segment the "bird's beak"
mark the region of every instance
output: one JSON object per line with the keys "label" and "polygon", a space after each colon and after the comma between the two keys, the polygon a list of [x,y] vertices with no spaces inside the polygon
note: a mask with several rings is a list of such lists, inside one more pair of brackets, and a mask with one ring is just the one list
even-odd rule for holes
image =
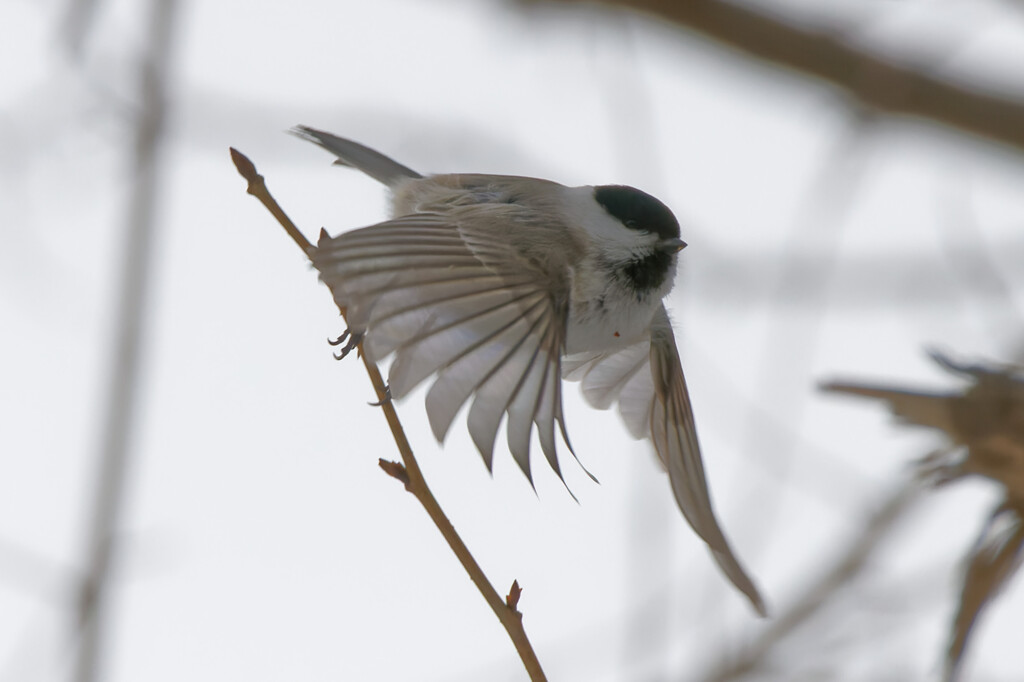
{"label": "bird's beak", "polygon": [[687,243],[678,238],[673,238],[669,239],[666,239],[659,242],[658,247],[662,250],[673,253],[677,253],[686,247]]}

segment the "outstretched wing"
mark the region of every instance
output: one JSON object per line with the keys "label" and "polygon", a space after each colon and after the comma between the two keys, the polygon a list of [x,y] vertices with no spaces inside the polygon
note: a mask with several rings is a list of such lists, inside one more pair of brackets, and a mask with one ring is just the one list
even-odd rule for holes
{"label": "outstretched wing", "polygon": [[703,466],[690,400],[670,322],[662,306],[652,322],[651,339],[608,354],[593,353],[567,357],[564,364],[567,380],[581,380],[584,397],[595,407],[606,409],[617,399],[622,416],[634,437],[650,437],[657,454],[667,471],[677,504],[694,531],[704,540],[721,569],[738,589],[746,595],[759,614],[766,615],[765,605],[756,587],[735,556],[714,514]]}
{"label": "outstretched wing", "polygon": [[565,437],[562,409],[560,358],[564,343],[568,297],[568,269],[551,262],[542,263],[516,247],[505,231],[515,229],[514,205],[476,205],[464,207],[447,214],[423,213],[401,217],[334,237],[322,236],[312,260],[355,334],[365,333],[363,350],[376,361],[394,353],[389,375],[390,392],[399,399],[431,375],[437,374],[425,401],[434,436],[443,441],[459,408],[472,398],[468,416],[469,431],[489,470],[492,466],[494,442],[503,416],[507,415],[508,446],[514,458],[531,482],[529,447],[534,424],[549,465],[561,476],[555,448],[555,422]]}

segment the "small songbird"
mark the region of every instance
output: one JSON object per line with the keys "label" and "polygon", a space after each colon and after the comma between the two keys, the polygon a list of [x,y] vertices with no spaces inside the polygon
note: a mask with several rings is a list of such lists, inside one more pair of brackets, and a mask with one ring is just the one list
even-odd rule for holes
{"label": "small songbird", "polygon": [[335,154],[335,164],[354,167],[391,189],[391,220],[331,237],[322,233],[311,260],[348,321],[346,353],[361,342],[366,356],[377,361],[394,354],[388,378],[391,394],[399,399],[430,376],[435,377],[425,400],[433,435],[442,442],[460,408],[469,400],[468,431],[490,470],[499,425],[506,415],[509,452],[532,483],[528,448],[535,425],[546,461],[561,478],[555,443],[555,423],[568,447],[561,400],[561,379],[581,380],[584,397],[593,406],[606,410],[615,400],[632,436],[650,439],[667,472],[679,508],[727,576],[762,616],[766,613],[764,602],[730,547],[716,519],[709,494],[688,393],[669,317],[662,301],[673,287],[678,253],[685,247],[675,215],[660,200],[632,187],[617,185],[569,187],[550,181],[526,177],[474,174],[422,175],[361,144],[301,125],[291,132]]}

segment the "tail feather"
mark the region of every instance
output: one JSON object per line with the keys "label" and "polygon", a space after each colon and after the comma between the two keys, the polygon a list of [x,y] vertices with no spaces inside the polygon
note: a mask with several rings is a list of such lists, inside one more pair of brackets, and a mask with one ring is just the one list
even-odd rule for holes
{"label": "tail feather", "polygon": [[300,125],[289,131],[303,139],[317,144],[337,156],[336,164],[355,168],[386,185],[392,186],[404,179],[416,179],[424,177],[415,171],[370,148],[350,140],[316,129]]}
{"label": "tail feather", "polygon": [[945,394],[912,391],[860,384],[839,382],[831,382],[820,385],[822,390],[843,393],[888,401],[894,415],[913,424],[949,431],[952,425],[952,402],[956,396]]}

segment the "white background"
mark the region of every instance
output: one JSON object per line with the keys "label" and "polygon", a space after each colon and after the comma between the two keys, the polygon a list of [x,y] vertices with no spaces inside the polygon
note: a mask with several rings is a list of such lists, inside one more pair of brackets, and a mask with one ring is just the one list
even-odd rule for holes
{"label": "white background", "polygon": [[[1020,359],[1024,276],[1024,167],[1021,156],[917,121],[856,118],[849,102],[827,86],[751,62],[694,35],[627,14],[521,11],[497,2],[262,2],[184,3],[175,36],[141,387],[104,671],[108,680],[525,680],[508,639],[415,501],[377,468],[377,458],[398,458],[359,361],[334,362],[326,340],[344,329],[329,295],[288,237],[245,190],[226,153],[233,145],[251,157],[283,205],[309,236],[370,224],[384,217],[383,189],[283,131],[301,122],[361,141],[422,172],[489,172],[547,177],[567,184],[623,183],[643,187],[674,208],[688,243],[670,304],[692,393],[712,491],[722,524],[777,615],[839,554],[920,457],[941,442],[936,435],[895,426],[880,405],[818,394],[816,382],[840,375],[941,388],[960,385],[926,359],[926,346],[967,358]],[[74,645],[74,577],[82,565],[113,338],[138,58],[144,41],[142,3],[104,3],[81,56],[71,59],[61,42],[62,3],[6,0],[0,17],[0,293],[0,681],[67,680]],[[567,423],[576,450],[601,486],[564,460],[575,504],[540,458],[535,459],[536,495],[502,449],[490,476],[458,421],[443,449],[433,442],[418,392],[399,411],[434,492],[500,592],[519,579],[525,627],[551,680],[700,680],[767,628],[725,581],[679,514],[647,444],[632,442],[615,414],[594,412],[567,387]],[[777,647],[773,663],[748,679],[923,680],[938,677],[965,554],[1001,493],[990,483],[968,482],[932,494],[901,522],[862,574],[811,622]],[[811,8],[796,0],[770,6],[793,19],[842,29],[851,41],[974,85],[1024,93],[1024,14],[1013,2],[837,2]],[[975,680],[1024,679],[1024,581],[1018,579],[982,619],[967,668]]]}

